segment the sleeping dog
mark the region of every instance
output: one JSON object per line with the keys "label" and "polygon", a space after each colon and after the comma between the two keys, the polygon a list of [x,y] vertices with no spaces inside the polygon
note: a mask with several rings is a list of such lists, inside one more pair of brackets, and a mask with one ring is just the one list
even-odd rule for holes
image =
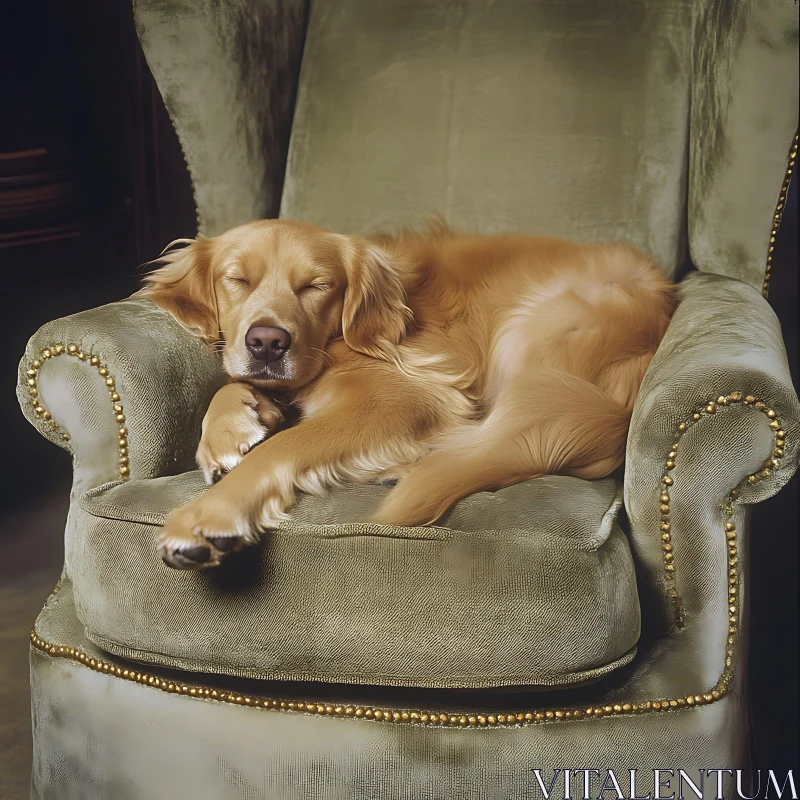
{"label": "sleeping dog", "polygon": [[[309,224],[285,220],[263,220],[242,225],[217,237],[182,241],[185,247],[165,253],[159,268],[147,276],[143,293],[210,344],[221,342],[223,365],[231,380],[214,396],[203,423],[197,460],[210,486],[206,494],[169,515],[158,543],[164,562],[176,568],[210,567],[286,519],[298,492],[319,493],[340,482],[397,482],[370,521],[383,525],[423,525],[435,522],[459,499],[476,491],[496,489],[548,473],[599,480],[622,464],[632,407],[645,371],[667,327],[674,305],[674,287],[643,253],[619,244],[585,244],[519,235],[485,237],[455,234],[444,227],[365,238],[337,234]],[[285,410],[291,406],[300,418],[292,427],[285,424]]]}

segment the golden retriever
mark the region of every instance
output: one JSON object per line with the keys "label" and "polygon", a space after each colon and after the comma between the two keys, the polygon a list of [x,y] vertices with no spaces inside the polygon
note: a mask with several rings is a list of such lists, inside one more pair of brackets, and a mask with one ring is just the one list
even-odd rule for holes
{"label": "golden retriever", "polygon": [[[435,522],[458,500],[475,491],[496,489],[548,473],[600,479],[622,464],[632,407],[644,373],[666,329],[674,306],[674,287],[643,253],[622,244],[585,244],[519,235],[485,237],[455,234],[441,225],[426,232],[364,238],[336,234],[309,224],[285,220],[250,222],[216,237],[187,240],[161,257],[162,266],[147,276],[142,292],[210,344],[219,343],[230,382],[214,396],[204,420],[197,458],[210,487],[204,495],[169,515],[158,543],[164,562],[176,568],[210,567],[286,519],[298,491],[318,493],[340,482],[398,482],[369,521],[384,525],[423,525]],[[296,425],[284,426],[285,411],[291,407],[300,417]]]}

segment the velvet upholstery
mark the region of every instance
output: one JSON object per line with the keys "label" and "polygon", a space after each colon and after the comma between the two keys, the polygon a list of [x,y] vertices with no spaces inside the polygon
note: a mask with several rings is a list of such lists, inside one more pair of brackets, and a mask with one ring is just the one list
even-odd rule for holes
{"label": "velvet upholstery", "polygon": [[200,233],[211,237],[250,219],[275,216],[279,204],[307,12],[305,0],[227,0],[223,4],[212,0],[135,0],[133,7],[142,47],[174,124],[190,170]]}
{"label": "velvet upholstery", "polygon": [[772,243],[773,220],[792,141],[798,126],[798,5],[790,0],[763,0],[753,3],[707,0],[695,4],[690,115],[690,160],[688,195],[688,232],[691,260],[700,269],[730,275],[761,289],[765,274],[764,266]]}

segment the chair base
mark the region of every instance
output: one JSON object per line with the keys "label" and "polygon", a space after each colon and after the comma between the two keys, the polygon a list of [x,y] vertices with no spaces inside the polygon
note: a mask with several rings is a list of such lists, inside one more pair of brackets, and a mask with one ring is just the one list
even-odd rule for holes
{"label": "chair base", "polygon": [[[636,795],[654,793],[654,769],[683,770],[699,786],[701,770],[743,768],[746,760],[744,710],[736,687],[714,702],[666,710],[644,709],[638,712],[505,724],[496,723],[463,727],[458,716],[450,713],[446,724],[339,716],[313,704],[313,710],[256,707],[163,690],[166,680],[153,687],[133,663],[126,678],[103,670],[118,664],[84,638],[68,583],[48,601],[37,623],[31,661],[34,750],[32,797],[38,800],[154,800],[183,797],[205,800],[228,798],[297,798],[303,800],[342,798],[507,798],[544,797],[533,769],[539,769],[546,788],[557,770],[592,770],[590,796],[614,797],[611,769],[625,796],[630,798],[630,770],[636,769]],[[668,672],[653,673],[654,660],[667,666],[689,660],[696,644],[686,632],[666,640],[664,651],[656,644],[616,694],[644,695],[657,684],[667,689]],[[564,791],[564,773],[557,774],[553,797],[583,797],[583,772],[571,777],[571,794]],[[716,796],[716,775],[705,775],[706,796]],[[724,789],[724,796],[735,796],[732,784]],[[677,778],[664,793],[677,792]],[[695,796],[685,783],[684,797]]]}

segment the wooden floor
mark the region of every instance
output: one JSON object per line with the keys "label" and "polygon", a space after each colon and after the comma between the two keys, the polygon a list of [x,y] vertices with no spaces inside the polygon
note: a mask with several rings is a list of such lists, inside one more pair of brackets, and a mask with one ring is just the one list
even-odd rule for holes
{"label": "wooden floor", "polygon": [[0,542],[3,546],[3,557],[0,561],[0,799],[5,800],[28,800],[31,762],[31,733],[28,655],[29,651],[29,634],[36,616],[59,577],[63,561],[63,535],[69,499],[69,485],[49,487],[36,502],[17,510],[0,512]]}

